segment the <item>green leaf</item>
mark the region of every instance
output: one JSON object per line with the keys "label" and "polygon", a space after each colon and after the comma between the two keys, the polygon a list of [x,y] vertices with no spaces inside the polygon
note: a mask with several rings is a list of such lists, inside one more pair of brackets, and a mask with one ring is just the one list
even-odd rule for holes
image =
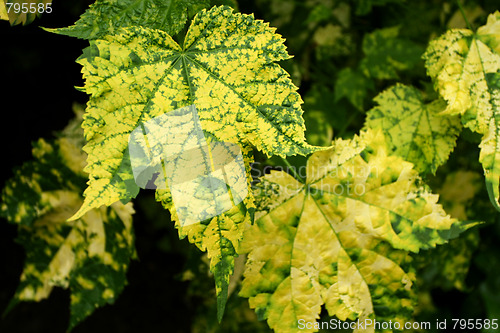
{"label": "green leaf", "polygon": [[379,94],[374,100],[379,104],[368,112],[365,127],[373,129],[381,129],[386,135],[388,147],[395,154],[414,164],[417,171],[421,173],[434,173],[439,166],[445,163],[454,147],[461,128],[460,119],[456,117],[448,117],[439,115],[447,105],[441,99],[424,105],[420,91],[414,88],[398,84]]}
{"label": "green leaf", "polygon": [[167,34],[174,35],[183,29],[188,19],[202,9],[208,7],[209,4],[207,0],[134,0],[97,0],[80,18],[73,26],[57,29],[46,29],[49,31],[73,37],[92,40],[99,39],[111,34],[118,33],[122,27],[139,26],[154,29],[164,30]]}
{"label": "green leaf", "polygon": [[[431,290],[438,287],[446,290],[453,288],[463,291],[467,291],[467,285],[466,280],[473,256],[476,252],[480,243],[479,229],[474,229],[466,232],[456,239],[451,240],[449,243],[426,252],[419,254],[416,258],[416,265],[420,271],[418,275],[422,280],[422,284],[421,289]],[[442,186],[436,191],[439,195],[439,200],[445,210],[453,217],[464,221],[469,219],[467,212],[470,212],[470,207],[477,205],[476,195],[482,189],[481,178],[481,174],[470,171],[459,170],[448,174]]]}
{"label": "green leaf", "polygon": [[397,72],[400,71],[410,69],[420,60],[423,50],[420,46],[407,39],[398,38],[399,32],[399,27],[393,27],[376,30],[364,36],[362,46],[365,56],[360,64],[360,68],[366,76],[379,79],[399,79]]}
{"label": "green leaf", "polygon": [[462,123],[473,131],[482,134],[481,151],[479,159],[483,166],[490,200],[496,208],[500,210],[499,198],[500,159],[500,138],[498,134],[500,121],[500,12],[496,12],[488,17],[487,24],[479,28],[476,33],[466,29],[458,29],[450,30],[439,38],[431,42],[424,56],[428,73],[434,81],[436,89],[449,104],[443,113],[451,115],[462,115]]}
{"label": "green leaf", "polygon": [[7,183],[2,193],[1,214],[11,222],[19,224],[17,241],[26,249],[26,259],[19,286],[10,304],[9,309],[20,301],[39,301],[48,297],[55,286],[71,289],[71,314],[69,326],[70,330],[99,307],[109,303],[113,303],[126,284],[126,273],[131,257],[135,256],[133,240],[132,221],[133,210],[131,204],[123,205],[117,202],[110,207],[91,210],[77,220],[69,223],[65,220],[72,215],[84,201],[81,195],[84,186],[85,176],[80,169],[86,158],[81,151],[82,135],[80,127],[70,125],[53,144],[41,139],[35,145],[33,150],[34,160],[23,165]]}
{"label": "green leaf", "polygon": [[347,98],[358,110],[364,111],[364,101],[369,90],[374,90],[373,81],[358,71],[350,68],[344,68],[339,73],[335,85],[335,102],[339,101],[343,97]]}
{"label": "green leaf", "polygon": [[410,164],[395,156],[388,156],[382,134],[369,131],[352,140],[337,140],[332,149],[314,154],[308,159],[306,184],[302,184],[285,172],[272,172],[261,179],[260,192],[256,194],[257,203],[256,224],[245,233],[242,250],[249,253],[242,289],[240,295],[249,298],[250,305],[277,332],[314,332],[310,329],[300,330],[297,321],[315,322],[324,304],[330,316],[335,316],[341,320],[372,319],[403,322],[411,317],[414,295],[411,287],[414,277],[408,266],[410,260],[406,253],[432,248],[456,236],[468,227],[447,215],[438,203],[438,196],[430,193]]}

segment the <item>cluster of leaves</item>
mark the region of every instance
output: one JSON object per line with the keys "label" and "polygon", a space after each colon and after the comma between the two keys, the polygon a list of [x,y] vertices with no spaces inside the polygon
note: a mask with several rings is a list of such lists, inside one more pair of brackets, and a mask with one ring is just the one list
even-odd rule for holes
{"label": "cluster of leaves", "polygon": [[[470,29],[452,29],[430,43],[424,55],[426,70],[434,82],[437,94],[430,88],[423,92],[409,84],[404,73],[417,69],[425,46],[402,36],[402,27],[391,26],[357,35],[351,19],[368,14],[375,7],[398,1],[333,2],[308,0],[301,3],[276,0],[262,4],[281,28],[290,26],[289,47],[300,51],[296,63],[284,62],[291,75],[277,63],[290,59],[282,37],[266,23],[239,12],[234,1],[149,0],[135,1],[97,0],[73,26],[49,31],[87,40],[89,45],[78,60],[86,85],[80,89],[90,95],[81,124],[82,134],[73,123],[51,144],[39,140],[33,151],[35,160],[20,168],[2,193],[2,215],[19,226],[19,239],[27,251],[26,266],[12,304],[20,300],[39,300],[48,296],[54,285],[72,289],[70,329],[104,303],[112,303],[123,287],[129,260],[134,258],[131,200],[138,194],[128,151],[129,134],[147,121],[171,111],[195,104],[206,139],[234,143],[241,149],[247,174],[248,197],[230,210],[196,224],[182,225],[169,188],[158,187],[155,198],[169,211],[181,238],[186,238],[207,254],[208,267],[215,280],[217,319],[221,321],[228,297],[236,288],[274,332],[318,331],[314,328],[299,330],[297,321],[317,322],[324,307],[330,316],[345,320],[410,321],[418,304],[414,285],[423,282],[416,277],[432,260],[443,263],[426,274],[443,275],[444,286],[463,288],[472,251],[479,244],[477,231],[447,243],[477,223],[468,222],[465,206],[467,199],[449,197],[456,180],[440,188],[445,210],[425,181],[447,162],[464,127],[482,135],[480,158],[490,199],[499,210],[500,144],[497,137],[500,101],[500,13],[496,12],[475,33]],[[254,151],[268,157],[307,156],[305,178],[278,170],[259,178],[255,187],[251,173]],[[307,144],[301,97],[295,84],[312,82],[305,98],[305,123],[313,129],[307,139],[320,147]],[[167,133],[168,142],[178,148],[175,156],[181,156],[187,144],[184,134]],[[337,69],[332,59],[347,57],[359,46],[363,56]],[[236,259],[247,256],[243,281],[232,281]],[[297,28],[289,18],[302,15],[307,29]],[[322,67],[335,71],[335,79],[317,71]],[[358,135],[350,136],[351,126],[363,127]],[[377,104],[364,113],[370,97]],[[481,177],[471,174],[464,187]],[[386,87],[391,79],[405,82]],[[351,121],[362,116],[363,125]],[[87,173],[89,181],[81,199]],[[418,252],[431,249],[427,256]],[[320,112],[327,106],[330,114]],[[473,196],[479,189],[469,189]],[[338,138],[332,143],[333,131]]]}
{"label": "cluster of leaves", "polygon": [[15,171],[14,177],[8,181],[2,193],[1,215],[18,226],[18,241],[26,250],[26,261],[19,286],[9,308],[21,301],[39,301],[49,296],[54,286],[71,289],[71,310],[70,329],[100,306],[113,302],[123,289],[126,283],[126,274],[129,262],[135,255],[132,221],[133,208],[131,203],[124,205],[118,201],[109,207],[102,207],[91,210],[71,223],[65,222],[83,202],[81,193],[85,186],[85,174],[82,169],[85,164],[85,155],[81,150],[84,141],[81,128],[81,116],[83,112],[80,108],[74,121],[51,142],[41,139],[34,144],[33,151],[34,160],[26,163]]}

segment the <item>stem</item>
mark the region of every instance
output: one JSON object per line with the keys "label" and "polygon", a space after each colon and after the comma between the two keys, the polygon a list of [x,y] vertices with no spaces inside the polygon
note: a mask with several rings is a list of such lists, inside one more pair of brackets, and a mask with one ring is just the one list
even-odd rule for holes
{"label": "stem", "polygon": [[281,157],[280,157],[285,164],[291,172],[294,177],[295,178],[302,183],[306,183],[305,182],[296,171],[294,166],[291,165],[285,158]]}
{"label": "stem", "polygon": [[349,118],[344,124],[342,128],[340,129],[338,133],[334,133],[334,137],[336,138],[340,138],[343,136],[346,131],[349,125],[351,125],[352,121],[356,118],[357,114],[358,113],[353,112],[351,116]]}
{"label": "stem", "polygon": [[468,29],[473,30],[471,25],[467,18],[464,10],[461,3],[460,4],[460,0],[457,0],[457,3],[460,11],[465,21],[468,28]]}

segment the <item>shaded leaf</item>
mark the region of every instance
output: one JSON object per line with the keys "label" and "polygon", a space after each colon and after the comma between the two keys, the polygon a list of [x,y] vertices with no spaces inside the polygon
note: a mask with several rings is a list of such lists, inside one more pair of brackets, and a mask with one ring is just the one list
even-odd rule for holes
{"label": "shaded leaf", "polygon": [[459,117],[446,117],[439,115],[446,106],[443,101],[439,100],[424,105],[420,91],[414,88],[398,84],[379,94],[374,100],[379,104],[368,112],[365,127],[383,130],[386,136],[389,149],[397,155],[414,164],[417,171],[424,173],[434,173],[439,166],[445,163],[454,147],[461,128]]}
{"label": "shaded leaf", "polygon": [[383,6],[387,4],[392,3],[404,2],[404,0],[356,0],[354,2],[356,6],[355,14],[358,15],[365,15],[371,12],[372,11],[372,7],[377,6]]}
{"label": "shaded leaf", "polygon": [[499,188],[500,182],[500,138],[498,134],[500,119],[500,11],[488,16],[487,24],[479,28],[476,33],[466,29],[455,29],[449,31],[437,39],[431,42],[424,56],[428,73],[434,80],[436,89],[449,104],[443,113],[451,115],[462,115],[462,123],[473,131],[483,135],[480,146],[481,150],[479,159],[483,166],[490,200],[496,208],[500,210],[499,200],[500,194]]}
{"label": "shaded leaf", "polygon": [[319,110],[310,110],[304,113],[304,118],[307,129],[306,134],[307,142],[319,146],[327,146],[331,144],[333,136],[333,128],[330,123],[327,115]]}
{"label": "shaded leaf", "polygon": [[483,185],[479,182],[481,178],[480,174],[470,171],[458,170],[458,171],[448,174],[444,183],[441,188],[437,190],[440,196],[440,201],[445,209],[451,216],[461,220],[468,220],[467,211],[468,207],[472,206],[473,199],[480,190]]}
{"label": "shaded leaf", "polygon": [[463,291],[467,291],[467,286],[466,279],[469,272],[472,257],[478,247],[480,240],[478,229],[474,229],[462,235],[458,238],[450,240],[449,243],[418,255],[416,259],[415,265],[419,270],[418,276],[422,279],[420,289],[432,290],[434,288],[441,288],[445,290],[449,290],[453,288]]}
{"label": "shaded leaf", "polygon": [[107,35],[118,33],[121,27],[138,26],[162,30],[173,36],[183,29],[188,19],[202,9],[208,7],[208,0],[169,0],[165,1],[161,0],[99,0],[94,3],[88,9],[73,26],[59,29],[47,29],[50,31],[61,34],[79,38],[92,40],[102,38]]}
{"label": "shaded leaf", "polygon": [[[468,231],[456,239],[450,240],[450,242],[444,245],[420,254],[416,258],[416,265],[419,270],[421,289],[431,290],[438,287],[446,290],[453,288],[463,291],[467,289],[466,279],[473,255],[477,249],[480,241],[479,233],[478,229]],[[467,213],[467,209],[475,202],[473,199],[482,187],[479,181],[481,178],[480,174],[470,171],[460,170],[447,175],[443,184],[437,191],[440,197],[440,202],[445,210],[454,218],[462,220],[469,220]]]}
{"label": "shaded leaf", "polygon": [[[411,287],[414,277],[408,266],[410,260],[406,253],[432,248],[456,236],[468,227],[447,215],[437,202],[438,196],[430,193],[410,164],[395,156],[387,156],[383,135],[369,130],[352,140],[336,140],[334,148],[314,154],[308,159],[306,184],[302,184],[285,172],[272,172],[261,179],[260,191],[256,194],[257,204],[256,223],[245,235],[241,250],[249,252],[241,296],[248,297],[250,305],[262,319],[266,319],[275,332],[313,332],[313,329],[299,329],[297,324],[300,319],[310,322],[317,321],[323,303],[331,316],[335,316],[341,320],[372,319],[403,322],[411,317],[414,295]],[[374,332],[372,327],[365,332]]]}
{"label": "shaded leaf", "polygon": [[335,85],[335,102],[339,101],[343,97],[347,98],[358,110],[364,111],[364,101],[369,90],[374,90],[373,81],[365,76],[357,70],[353,70],[350,68],[343,68],[339,73]]}
{"label": "shaded leaf", "polygon": [[418,45],[407,39],[398,38],[399,32],[399,27],[393,27],[376,30],[364,36],[362,46],[365,55],[360,64],[360,68],[366,76],[379,79],[396,79],[399,77],[397,73],[399,71],[410,69],[419,61],[424,50]]}
{"label": "shaded leaf", "polygon": [[[76,147],[75,142],[84,141],[76,136],[83,136],[78,125],[71,125],[53,144],[41,139],[34,145],[33,152],[34,160],[17,169],[14,177],[8,181],[2,193],[1,214],[11,222],[19,224],[17,241],[26,249],[26,259],[19,286],[9,307],[11,308],[20,301],[39,301],[48,297],[55,286],[71,289],[71,315],[69,325],[70,330],[99,307],[114,302],[126,284],[126,273],[130,260],[135,254],[133,241],[132,218],[133,210],[131,204],[123,205],[117,202],[110,207],[91,210],[75,221],[69,223],[65,220],[72,215],[84,201],[81,195],[86,177],[78,167],[85,159],[85,155],[81,153],[81,145]],[[76,132],[70,131],[76,127]]]}

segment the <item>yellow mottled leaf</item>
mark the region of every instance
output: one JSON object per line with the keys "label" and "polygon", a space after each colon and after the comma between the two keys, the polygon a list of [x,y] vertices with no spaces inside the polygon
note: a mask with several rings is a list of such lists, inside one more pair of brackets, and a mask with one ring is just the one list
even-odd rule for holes
{"label": "yellow mottled leaf", "polygon": [[500,208],[499,200],[500,196],[500,138],[498,134],[500,126],[500,13],[497,11],[489,16],[486,24],[474,32],[467,29],[455,29],[449,31],[439,38],[431,42],[424,56],[428,73],[434,79],[436,89],[449,104],[443,113],[454,115],[458,114],[462,115],[462,123],[473,131],[483,135],[480,146],[481,150],[479,159],[483,166],[489,195],[491,201],[498,211]]}
{"label": "yellow mottled leaf", "polygon": [[[455,237],[468,227],[449,217],[437,202],[438,196],[429,192],[410,163],[403,161],[400,157],[388,155],[383,134],[370,130],[351,140],[337,140],[331,149],[313,154],[308,161],[306,183],[301,183],[285,172],[274,172],[262,178],[256,194],[257,207],[256,222],[245,234],[242,250],[249,253],[240,296],[248,297],[250,306],[255,309],[260,318],[266,319],[274,332],[315,332],[315,328],[299,327],[298,321],[315,323],[324,304],[330,316],[335,316],[341,320],[370,319],[403,323],[409,320],[415,300],[411,286],[415,278],[408,266],[411,260],[407,254],[434,247]],[[355,332],[374,332],[374,326],[355,330]]]}
{"label": "yellow mottled leaf", "polygon": [[447,104],[440,100],[424,105],[420,92],[414,88],[398,84],[379,94],[374,100],[379,104],[368,112],[365,127],[384,130],[390,150],[395,154],[414,164],[417,171],[424,173],[435,173],[436,169],[446,161],[454,146],[461,129],[460,119],[456,117],[450,117],[439,115]]}
{"label": "yellow mottled leaf", "polygon": [[20,301],[41,301],[49,296],[54,287],[70,288],[71,294],[71,314],[69,328],[73,327],[90,314],[98,307],[114,301],[125,286],[129,261],[135,255],[132,225],[132,215],[134,211],[131,203],[124,205],[118,202],[108,207],[92,209],[75,221],[65,221],[76,212],[83,202],[82,193],[86,176],[81,169],[86,157],[81,150],[83,143],[83,132],[81,128],[81,113],[76,110],[77,116],[53,143],[41,139],[34,144],[33,153],[34,160],[26,163],[20,168],[16,170],[13,178],[8,180],[2,192],[2,202],[0,214],[10,222],[18,225],[18,243],[24,246],[26,253],[25,264],[16,293],[10,304],[9,309]]}
{"label": "yellow mottled leaf", "polygon": [[[133,19],[123,27],[113,28],[113,34],[96,35],[77,62],[82,65],[86,91],[90,96],[83,124],[87,143],[84,148],[88,155],[85,171],[89,174],[88,188],[84,191],[85,201],[81,208],[71,219],[78,219],[91,209],[121,201],[126,202],[136,195],[140,187],[150,189],[154,174],[161,175],[153,181],[159,200],[170,210],[182,237],[186,236],[202,250],[207,250],[216,282],[220,320],[227,296],[229,277],[232,273],[244,225],[253,218],[253,199],[250,189],[250,166],[253,146],[270,156],[306,155],[318,149],[305,143],[300,94],[288,75],[276,62],[290,58],[282,38],[267,24],[249,15],[234,13],[230,7],[222,6],[199,12],[193,19],[182,44],[178,44],[165,30],[142,26]],[[217,151],[238,161],[235,171],[229,171],[224,158],[217,162]],[[191,107],[194,113],[181,113]],[[226,185],[232,188],[226,192]]]}
{"label": "yellow mottled leaf", "polygon": [[255,19],[250,15],[235,13],[228,7],[215,7],[208,11],[202,11],[193,19],[182,46],[176,43],[168,34],[161,30],[131,26],[120,30],[117,34],[93,41],[78,61],[82,66],[86,81],[84,90],[91,95],[83,125],[88,143],[84,149],[88,154],[86,171],[89,175],[89,186],[85,192],[86,201],[75,218],[92,208],[110,204],[119,200],[126,201],[135,195],[138,189],[133,183],[126,153],[130,133],[147,121],[188,105],[194,105],[198,112],[202,130],[211,134],[219,141],[237,143],[241,146],[251,144],[268,155],[276,154],[282,156],[298,154],[305,155],[317,149],[305,143],[301,105],[302,101],[288,75],[276,62],[289,58],[281,37],[267,24]]}

